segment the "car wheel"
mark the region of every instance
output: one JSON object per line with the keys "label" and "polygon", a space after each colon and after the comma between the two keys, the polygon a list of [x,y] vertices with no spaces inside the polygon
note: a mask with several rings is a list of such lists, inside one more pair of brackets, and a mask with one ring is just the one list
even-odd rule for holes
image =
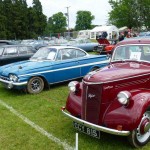
{"label": "car wheel", "polygon": [[36,94],[41,92],[42,91],[44,87],[44,83],[42,78],[38,77],[34,77],[30,79],[27,85],[27,89],[28,93],[32,94]]}
{"label": "car wheel", "polygon": [[149,142],[150,138],[150,110],[147,110],[143,115],[140,123],[136,129],[132,131],[128,137],[129,142],[135,147],[137,148],[141,146],[143,146]]}

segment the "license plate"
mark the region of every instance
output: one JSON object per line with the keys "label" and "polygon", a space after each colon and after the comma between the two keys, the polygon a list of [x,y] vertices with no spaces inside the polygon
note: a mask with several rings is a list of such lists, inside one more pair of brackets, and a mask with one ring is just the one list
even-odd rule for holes
{"label": "license plate", "polygon": [[80,131],[88,135],[92,136],[96,138],[99,138],[100,140],[100,131],[98,131],[94,129],[90,128],[78,123],[74,122],[73,123],[74,128],[75,128]]}

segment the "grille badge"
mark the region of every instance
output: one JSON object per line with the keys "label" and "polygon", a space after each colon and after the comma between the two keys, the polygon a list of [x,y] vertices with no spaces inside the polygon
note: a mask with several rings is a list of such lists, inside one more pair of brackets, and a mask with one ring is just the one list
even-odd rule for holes
{"label": "grille badge", "polygon": [[88,94],[88,98],[92,99],[93,97],[94,99],[95,95],[90,93]]}

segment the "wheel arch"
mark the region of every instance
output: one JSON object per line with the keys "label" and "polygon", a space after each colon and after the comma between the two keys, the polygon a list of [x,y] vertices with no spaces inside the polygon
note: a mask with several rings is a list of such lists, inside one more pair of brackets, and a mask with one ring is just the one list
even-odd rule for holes
{"label": "wheel arch", "polygon": [[[103,122],[113,128],[116,126],[118,122],[123,125],[124,125],[124,130],[128,130],[130,131],[136,129],[139,124],[143,115],[143,114],[146,110],[150,110],[150,95],[149,97],[148,92],[146,96],[146,92],[141,90],[133,94],[131,91],[132,95],[130,104],[126,107],[125,107],[119,103],[117,99],[111,103],[111,104],[108,109],[107,109],[103,118]],[[119,117],[119,121],[118,119]]]}

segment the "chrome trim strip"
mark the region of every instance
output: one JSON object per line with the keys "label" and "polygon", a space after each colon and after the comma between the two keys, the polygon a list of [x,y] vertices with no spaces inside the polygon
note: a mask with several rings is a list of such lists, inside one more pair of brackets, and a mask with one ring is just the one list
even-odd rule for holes
{"label": "chrome trim strip", "polygon": [[27,74],[20,75],[17,77],[29,76],[38,74],[50,72],[54,72],[64,70],[72,69],[76,68],[83,67],[87,66],[100,64],[109,63],[109,60],[104,60],[104,61],[92,63],[81,65],[80,65],[73,67],[68,67],[60,69],[51,70],[39,72]]}
{"label": "chrome trim strip", "polygon": [[127,79],[131,79],[137,77],[145,76],[146,75],[150,75],[150,73],[146,74],[144,74],[131,77],[118,79],[119,80],[113,80],[105,82],[88,82],[83,80],[83,82],[90,85],[91,84],[100,84],[109,83],[113,82],[120,81]]}
{"label": "chrome trim strip", "polygon": [[27,81],[23,82],[17,82],[9,81],[1,79],[0,78],[0,82],[7,84],[10,84],[16,86],[22,86],[27,84]]}
{"label": "chrome trim strip", "polygon": [[82,75],[81,77],[73,78],[70,79],[57,82],[49,83],[51,85],[59,83],[65,82],[73,80],[77,79],[76,80],[84,77]]}
{"label": "chrome trim strip", "polygon": [[94,124],[78,118],[71,115],[63,110],[62,109],[63,114],[70,118],[74,121],[80,124],[82,124],[87,127],[95,129],[99,131],[105,132],[111,134],[124,136],[128,136],[130,133],[130,131],[121,131],[105,127]]}

